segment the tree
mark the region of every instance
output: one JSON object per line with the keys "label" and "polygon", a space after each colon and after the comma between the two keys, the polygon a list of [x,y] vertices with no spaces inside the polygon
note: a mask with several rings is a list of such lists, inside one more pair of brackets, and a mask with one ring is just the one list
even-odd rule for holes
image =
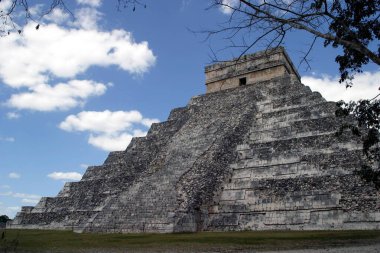
{"label": "tree", "polygon": [[[54,9],[59,8],[69,13],[72,17],[73,15],[70,10],[66,5],[66,0],[52,0],[48,1],[46,9],[37,17],[33,16],[28,0],[0,0],[0,20],[0,36],[4,36],[8,35],[12,32],[22,33],[22,29],[15,20],[19,20],[23,18],[27,22],[31,21],[36,23],[36,29],[39,29],[40,25],[40,20],[45,16],[51,13]],[[131,8],[134,12],[137,7],[142,7],[146,8],[146,5],[142,2],[138,0],[115,0],[118,10],[122,9]],[[45,0],[40,3],[46,4]]]}
{"label": "tree", "polygon": [[6,215],[0,215],[0,224],[5,224],[7,221],[12,220]]}
{"label": "tree", "polygon": [[[209,32],[209,36],[222,33],[233,43],[229,46],[239,48],[242,55],[253,47],[261,43],[268,48],[280,46],[286,38],[289,33],[295,30],[303,31],[313,36],[302,60],[309,68],[308,55],[314,46],[317,39],[323,39],[325,47],[341,48],[343,52],[338,54],[335,59],[339,65],[340,77],[340,82],[345,82],[347,87],[351,86],[355,74],[362,72],[363,67],[371,62],[380,66],[380,46],[379,42],[380,36],[380,0],[249,0],[214,0],[213,5],[230,13],[228,21],[220,28]],[[339,108],[336,112],[336,116],[343,117],[354,115],[356,123],[342,126],[339,132],[349,128],[353,134],[363,137],[363,151],[368,161],[358,173],[365,179],[374,183],[380,190],[380,150],[379,145],[380,117],[380,107],[379,94],[372,99],[355,102],[338,102]]]}
{"label": "tree", "polygon": [[[232,11],[229,20],[222,28],[215,31],[211,31],[211,35],[217,33],[225,33],[229,39],[240,37],[242,40],[240,45],[232,44],[233,47],[243,48],[242,54],[263,41],[269,47],[275,47],[280,46],[290,32],[297,30],[305,31],[314,37],[310,45],[310,51],[318,38],[323,39],[325,47],[331,45],[335,48],[343,47],[343,54],[336,57],[341,75],[341,82],[349,79],[350,75],[361,71],[362,67],[371,61],[380,66],[380,53],[379,46],[374,43],[380,39],[380,0],[369,1],[365,0],[253,0],[214,0],[214,5]],[[252,32],[258,32],[256,36],[252,38]],[[307,61],[307,54],[303,60]]]}

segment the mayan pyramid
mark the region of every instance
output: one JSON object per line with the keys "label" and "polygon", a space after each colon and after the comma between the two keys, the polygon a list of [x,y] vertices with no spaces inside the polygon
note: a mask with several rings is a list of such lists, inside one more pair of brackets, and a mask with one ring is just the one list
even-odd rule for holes
{"label": "mayan pyramid", "polygon": [[89,167],[80,182],[68,182],[56,197],[43,197],[35,207],[23,207],[7,228],[40,229],[67,229],[79,232],[168,232],[290,229],[295,230],[344,229],[380,229],[380,192],[371,184],[364,181],[352,172],[361,166],[363,157],[360,139],[355,139],[349,131],[338,137],[334,134],[345,119],[335,118],[336,102],[327,102],[318,92],[313,92],[300,82],[300,77],[283,48],[255,53],[227,62],[205,67],[207,92],[203,95],[193,97],[185,107],[172,110],[167,121],[152,125],[146,137],[134,138],[125,151],[110,153],[103,165]]}

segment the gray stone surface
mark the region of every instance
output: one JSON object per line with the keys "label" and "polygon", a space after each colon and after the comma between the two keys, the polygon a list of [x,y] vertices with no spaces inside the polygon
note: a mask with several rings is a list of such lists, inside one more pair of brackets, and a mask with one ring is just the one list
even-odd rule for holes
{"label": "gray stone surface", "polygon": [[36,206],[23,208],[12,223],[6,224],[10,228],[71,229],[78,232],[160,232],[256,230],[278,229],[305,230],[336,229],[380,229],[380,193],[370,184],[365,182],[352,172],[360,166],[363,158],[360,141],[347,132],[338,137],[334,134],[343,121],[334,117],[336,108],[335,102],[329,102],[290,76],[282,77],[192,98],[186,107],[174,109],[166,122],[153,124],[146,137],[134,138],[125,151],[111,152],[103,165],[89,167],[80,182],[67,183],[57,196],[52,198],[42,198]]}

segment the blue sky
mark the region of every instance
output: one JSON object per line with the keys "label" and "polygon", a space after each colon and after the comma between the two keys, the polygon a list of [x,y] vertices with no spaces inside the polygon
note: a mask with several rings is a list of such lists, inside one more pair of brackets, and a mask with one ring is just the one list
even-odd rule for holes
{"label": "blue sky", "polygon": [[[13,33],[0,39],[0,213],[13,217],[22,205],[35,205],[41,196],[55,196],[67,180],[79,180],[88,165],[101,165],[110,150],[124,150],[132,137],[144,135],[152,122],[165,121],[172,108],[185,106],[191,97],[205,92],[204,77],[204,66],[211,62],[211,48],[215,51],[226,46],[228,42],[219,37],[204,41],[205,35],[189,31],[214,29],[228,18],[228,11],[216,8],[208,9],[212,1],[190,0],[147,1],[147,8],[138,7],[134,13],[131,9],[117,11],[116,0],[72,0],[66,2],[75,19],[58,9],[38,22],[42,25],[35,31],[36,22],[26,22],[21,19],[18,24],[23,30],[22,34]],[[367,65],[365,73],[357,77],[356,84],[353,89],[346,91],[343,85],[337,85],[338,66],[334,61],[335,49],[323,48],[321,40],[310,55],[312,70],[306,71],[305,66],[300,66],[299,71],[305,84],[322,93],[328,100],[353,99],[372,96],[377,92],[380,73],[375,65]],[[285,46],[294,63],[298,64],[310,38],[307,34],[297,32],[290,35]],[[48,1],[31,1],[31,10],[37,17],[47,6],[40,5]],[[218,53],[219,58],[228,59],[239,54],[236,50],[225,50]],[[7,1],[2,1],[0,8],[7,8]],[[262,49],[254,47],[250,52]]]}

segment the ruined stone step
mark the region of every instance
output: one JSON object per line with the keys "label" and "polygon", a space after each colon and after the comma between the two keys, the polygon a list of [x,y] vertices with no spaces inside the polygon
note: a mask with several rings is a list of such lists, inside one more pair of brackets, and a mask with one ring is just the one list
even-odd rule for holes
{"label": "ruined stone step", "polygon": [[[172,222],[168,217],[168,211],[173,212],[178,204],[178,200],[177,193],[172,186],[178,184],[181,179],[194,165],[200,158],[204,159],[203,155],[211,150],[218,151],[223,139],[219,139],[232,127],[229,125],[239,124],[239,119],[244,111],[249,111],[253,107],[247,107],[246,100],[251,100],[251,97],[247,97],[242,101],[240,92],[235,91],[235,93],[229,91],[229,96],[223,95],[209,95],[218,98],[212,99],[194,98],[189,110],[190,115],[194,116],[189,119],[181,130],[176,133],[168,147],[166,152],[171,154],[169,158],[164,160],[165,166],[157,170],[152,174],[146,174],[136,186],[130,189],[128,193],[124,194],[109,207],[125,205],[128,207],[117,220],[117,224],[124,224],[132,214],[139,213],[144,213],[145,210],[166,210],[166,213],[160,214],[155,214],[168,222]],[[99,216],[93,221],[101,224],[107,224],[107,218]],[[206,187],[207,183],[200,180],[192,179],[193,182],[198,182]],[[101,212],[108,212],[111,208],[106,208]],[[228,141],[228,147],[234,147]],[[231,112],[236,114],[231,118]],[[218,118],[214,118],[217,113]],[[240,102],[236,103],[235,99]]]}
{"label": "ruined stone step", "polygon": [[270,154],[257,154],[252,158],[248,158],[240,160],[235,163],[230,165],[233,170],[242,169],[248,169],[260,167],[267,167],[274,166],[287,165],[302,162],[308,163],[309,165],[313,165],[318,164],[317,168],[321,169],[337,167],[344,164],[350,165],[354,165],[358,166],[363,158],[363,154],[361,149],[347,150],[328,150],[320,149],[318,153],[318,150],[311,148],[309,152],[305,152],[301,154],[297,151],[284,154],[282,152],[278,152]]}
{"label": "ruined stone step", "polygon": [[117,163],[107,164],[96,166],[91,166],[87,169],[82,178],[82,181],[94,180],[107,179],[120,176],[120,174],[124,174],[129,172],[125,170],[125,164],[124,162],[121,162]]}
{"label": "ruined stone step", "polygon": [[[158,123],[153,123],[150,128],[148,132],[146,137],[135,137],[133,138],[125,151],[111,152],[105,161],[104,165],[114,164],[125,163],[132,158],[138,158],[142,156],[142,159],[151,161],[147,156],[148,155],[152,158],[158,150],[164,146],[167,142],[181,127],[186,121],[188,117],[186,106],[185,108],[176,108],[170,116],[170,120]],[[155,150],[152,150],[152,145],[155,145]]]}
{"label": "ruined stone step", "polygon": [[322,103],[326,103],[326,100],[322,97],[320,93],[316,92],[310,92],[312,93],[303,94],[297,93],[288,95],[287,97],[275,98],[272,101],[272,107],[270,108],[272,112],[283,110],[283,108],[290,108],[294,107],[295,108],[306,104],[310,105]]}
{"label": "ruined stone step", "polygon": [[301,152],[306,154],[311,152],[318,153],[329,153],[337,151],[354,150],[358,150],[362,149],[362,144],[359,138],[355,137],[349,132],[345,132],[337,137],[336,132],[328,132],[326,133],[311,134],[303,133],[287,138],[277,138],[265,141],[261,140],[248,141],[244,144],[238,146],[237,149],[239,155],[239,159],[249,159],[261,154],[265,159],[265,156],[276,156],[276,153],[287,155]]}
{"label": "ruined stone step", "polygon": [[[360,219],[356,223],[352,221],[352,215],[343,210],[329,209],[320,209],[322,210],[308,211],[301,210],[299,211],[277,211],[255,212],[236,214],[227,213],[222,215],[218,214],[211,215],[210,225],[214,226],[224,232],[227,224],[237,224],[241,227],[251,230],[285,229],[285,228],[297,230],[309,230],[314,227],[314,228],[322,230],[329,224],[329,229],[342,229],[346,227],[353,229],[367,228],[376,229],[378,228],[379,213],[374,213],[368,216],[363,212],[359,212],[353,217],[357,217]],[[362,225],[364,221],[365,225]]]}
{"label": "ruined stone step", "polygon": [[327,168],[322,170],[317,166],[303,162],[298,162],[294,163],[282,164],[277,165],[234,169],[231,180],[223,188],[228,189],[251,188],[251,182],[255,180],[272,179],[284,179],[300,177],[305,177],[328,176],[333,175],[337,176],[342,175],[351,174],[353,170],[357,167],[356,164],[348,165],[346,169],[341,168],[337,169],[335,167]]}
{"label": "ruined stone step", "polygon": [[175,120],[180,117],[184,115],[183,114],[187,112],[188,108],[189,107],[178,107],[180,108],[176,108],[171,110],[169,115],[168,117],[168,121]]}
{"label": "ruined stone step", "polygon": [[314,93],[304,94],[297,94],[290,96],[279,98],[274,99],[270,99],[257,103],[259,113],[266,113],[277,112],[285,110],[287,110],[295,108],[303,107],[306,105],[310,106],[316,104],[326,103],[326,101],[321,97],[319,93],[312,92]]}
{"label": "ruined stone step", "polygon": [[271,141],[288,139],[297,138],[320,135],[336,133],[344,122],[340,119],[338,119],[334,116],[328,116],[323,118],[313,119],[308,118],[292,121],[283,122],[271,125],[265,125],[261,127],[258,126],[251,129],[250,132],[250,144],[256,143],[271,142]]}
{"label": "ruined stone step", "polygon": [[301,210],[306,211],[324,209],[341,209],[339,202],[341,196],[337,193],[324,192],[324,193],[309,195],[302,195],[302,192],[296,192],[294,196],[290,195],[284,198],[279,198],[267,197],[260,195],[255,195],[255,191],[249,190],[244,190],[244,198],[235,200],[232,204],[230,199],[234,197],[235,192],[232,190],[223,192],[218,210],[221,213],[239,213],[256,212],[279,211],[290,211]]}
{"label": "ruined stone step", "polygon": [[108,164],[121,163],[125,163],[124,156],[124,151],[113,151],[112,153],[111,151],[104,162],[104,165]]}
{"label": "ruined stone step", "polygon": [[264,124],[272,124],[280,122],[284,122],[295,121],[305,119],[316,119],[335,115],[335,112],[337,108],[336,103],[332,102],[325,102],[317,104],[311,105],[305,104],[304,106],[278,111],[259,114],[255,117],[259,119],[257,123],[259,125]]}
{"label": "ruined stone step", "polygon": [[[303,192],[303,195],[313,195],[316,191],[339,192],[341,195],[340,204],[343,209],[352,209],[354,206],[358,211],[367,209],[377,205],[376,198],[376,193],[368,192],[368,198],[356,199],[357,196],[371,188],[370,184],[365,186],[365,182],[359,177],[355,175],[349,174],[348,175],[334,176],[304,177],[284,179],[268,179],[252,181],[250,190],[254,191],[256,195],[260,195],[262,199],[266,196],[270,196],[277,199],[286,198],[290,193],[299,192]],[[349,199],[355,199],[355,202],[350,202]],[[243,196],[241,192],[239,196]],[[368,207],[369,204],[373,206]],[[343,188],[346,191],[342,191]]]}

